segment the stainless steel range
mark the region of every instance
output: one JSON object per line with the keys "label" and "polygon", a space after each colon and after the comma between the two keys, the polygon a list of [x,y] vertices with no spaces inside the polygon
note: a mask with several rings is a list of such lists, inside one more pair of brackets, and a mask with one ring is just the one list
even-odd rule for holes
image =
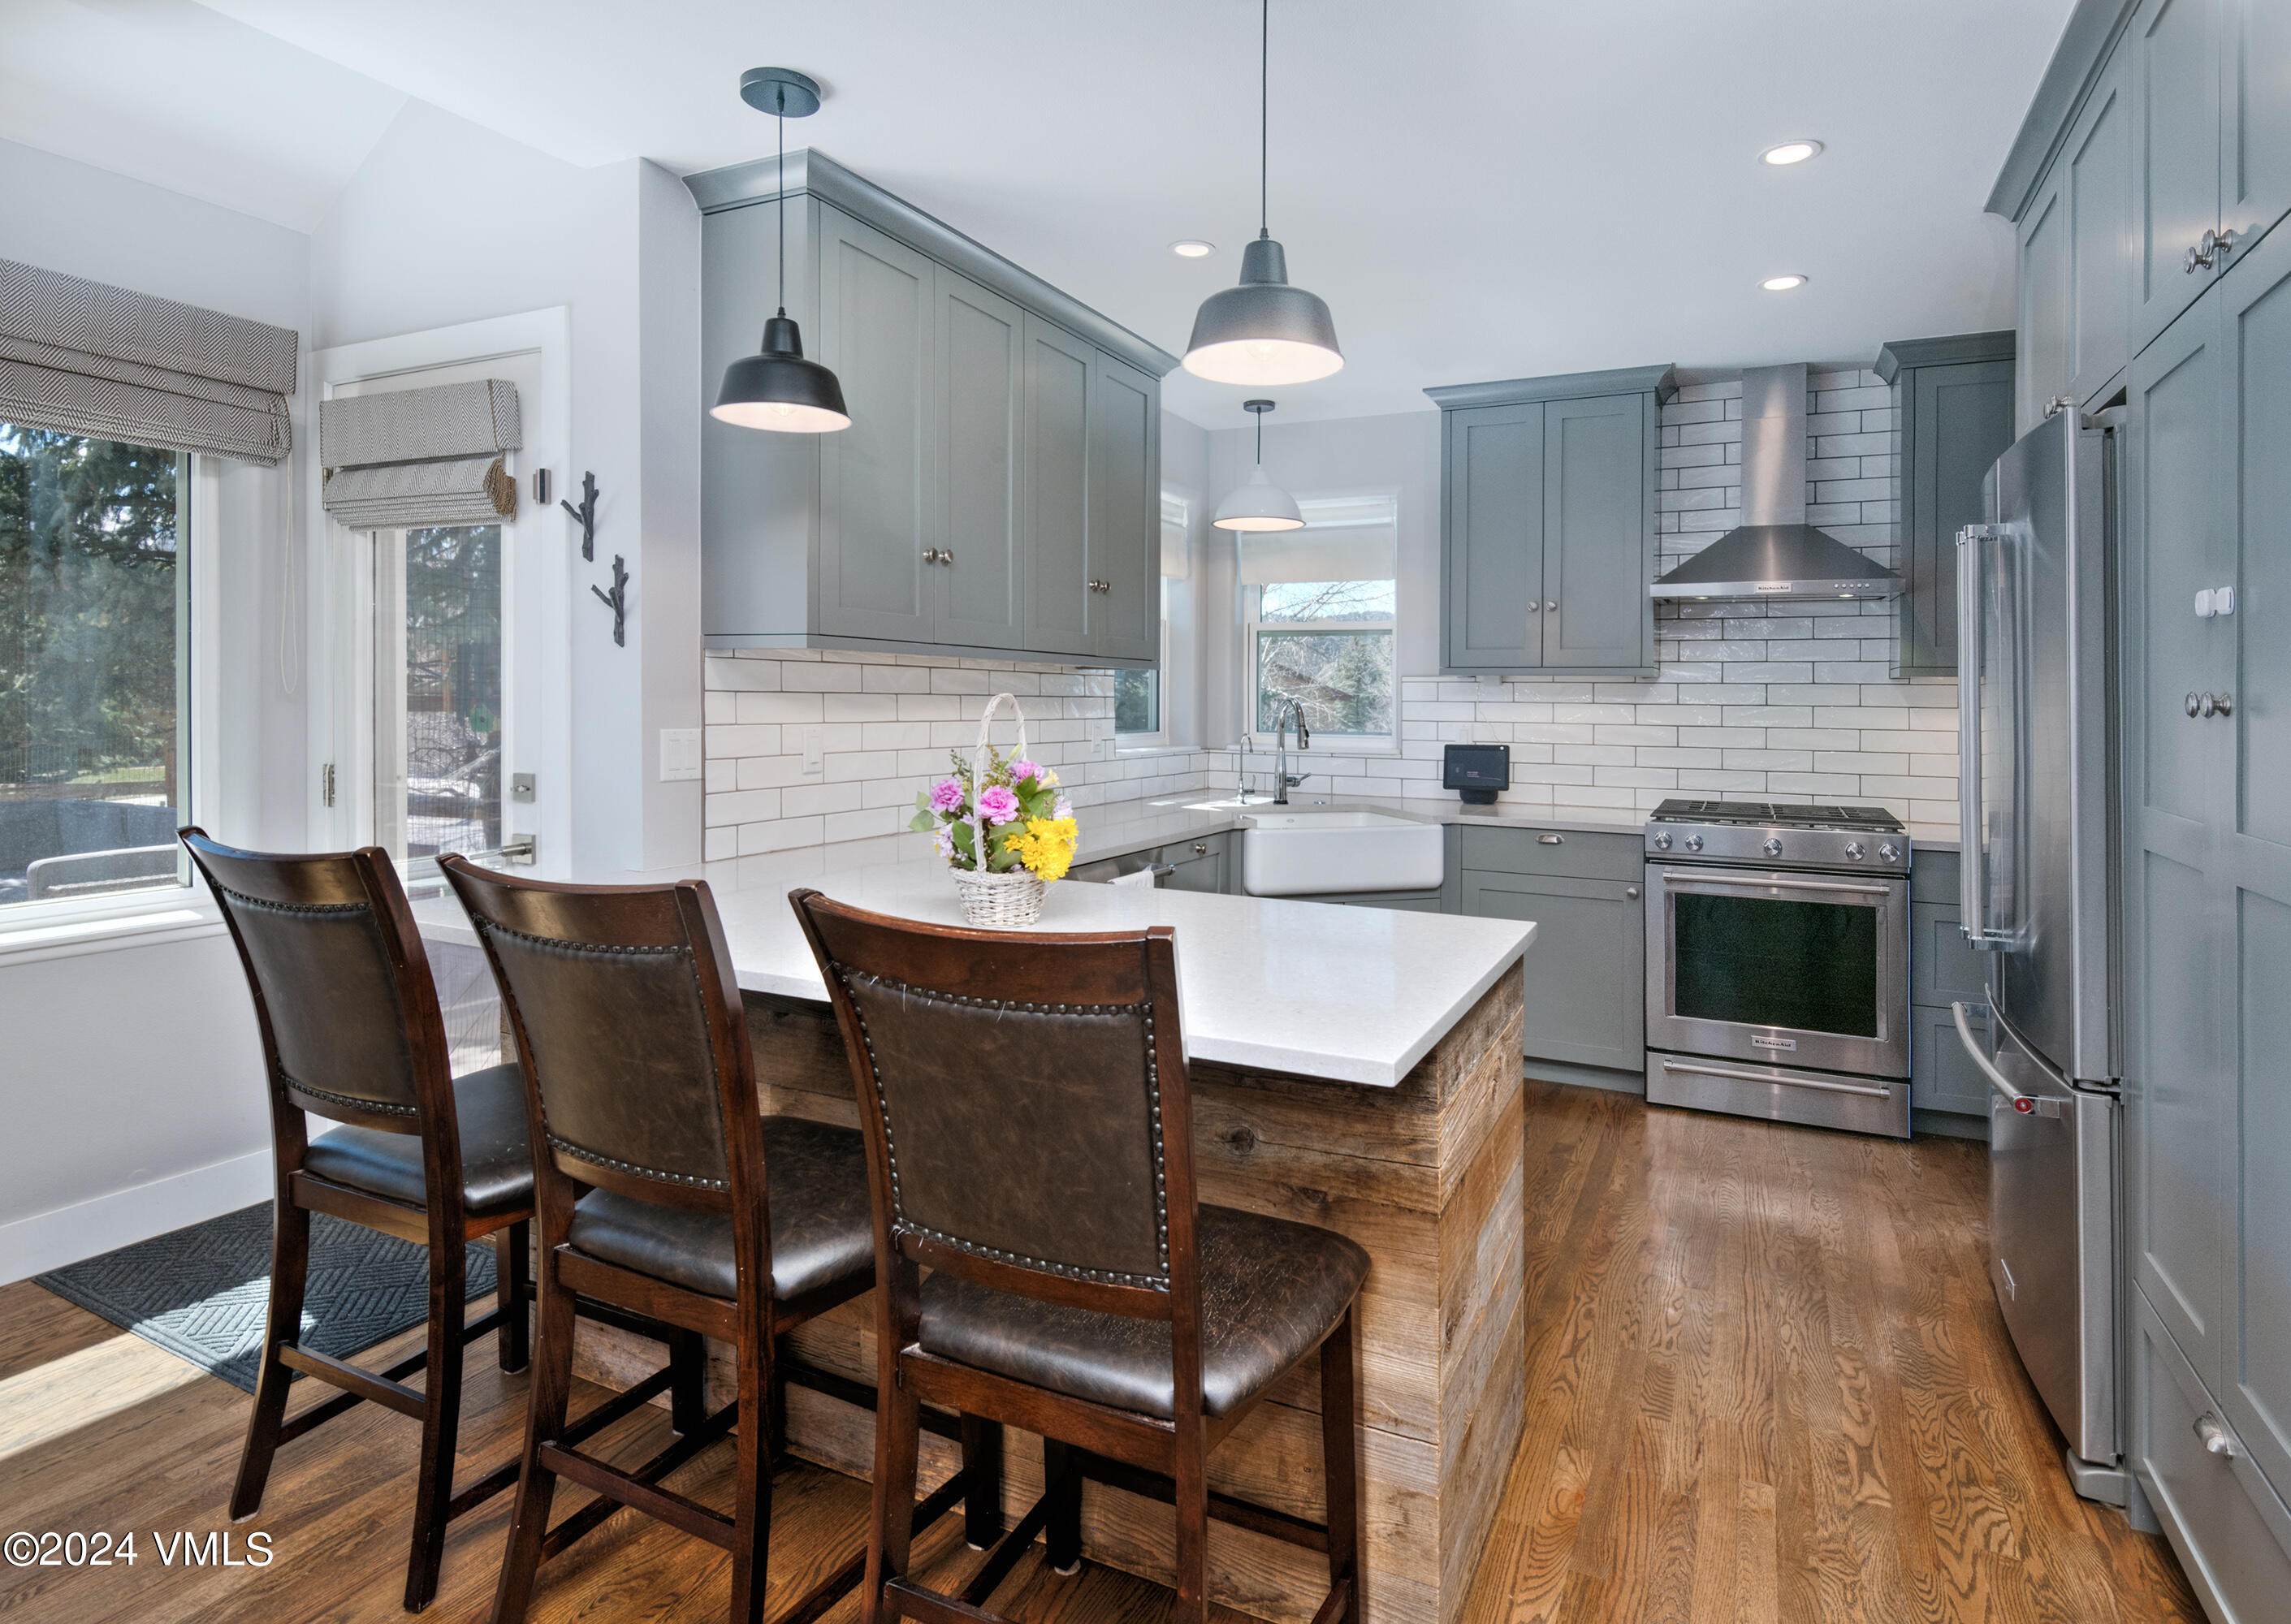
{"label": "stainless steel range", "polygon": [[1895,816],[1879,808],[1676,800],[1664,801],[1646,824],[1647,1097],[1652,1102],[1890,1135],[1909,1137],[1909,839]]}

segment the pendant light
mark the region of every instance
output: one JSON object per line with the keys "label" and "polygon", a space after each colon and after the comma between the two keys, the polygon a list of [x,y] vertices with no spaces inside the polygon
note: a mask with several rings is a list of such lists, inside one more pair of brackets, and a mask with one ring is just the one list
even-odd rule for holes
{"label": "pendant light", "polygon": [[1260,234],[1244,251],[1238,285],[1215,293],[1201,305],[1183,362],[1186,371],[1212,381],[1246,385],[1277,386],[1311,382],[1335,374],[1344,364],[1327,303],[1316,295],[1288,283],[1283,246],[1269,237],[1267,201],[1269,141],[1269,0],[1261,0],[1260,116]]}
{"label": "pendant light", "polygon": [[1263,466],[1262,449],[1263,415],[1275,408],[1274,400],[1259,398],[1244,401],[1243,407],[1257,418],[1256,467],[1250,479],[1222,500],[1211,522],[1215,527],[1234,532],[1266,532],[1293,530],[1303,527],[1301,513],[1293,497],[1269,481]]}
{"label": "pendant light", "polygon": [[831,370],[803,357],[799,326],[785,311],[784,182],[784,119],[808,117],[821,104],[817,83],[792,69],[768,67],[752,69],[742,76],[740,94],[750,106],[776,117],[778,131],[778,311],[766,325],[760,353],[734,361],[727,369],[711,415],[728,423],[757,430],[803,433],[828,432],[848,428],[850,422],[838,379]]}

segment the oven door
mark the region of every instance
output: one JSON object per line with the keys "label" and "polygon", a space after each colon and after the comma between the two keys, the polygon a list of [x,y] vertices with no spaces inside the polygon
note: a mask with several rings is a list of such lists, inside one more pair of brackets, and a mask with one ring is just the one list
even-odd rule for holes
{"label": "oven door", "polygon": [[1650,1049],[1890,1078],[1909,1075],[1909,881],[1906,875],[1837,875],[1651,862],[1646,869],[1647,1045]]}

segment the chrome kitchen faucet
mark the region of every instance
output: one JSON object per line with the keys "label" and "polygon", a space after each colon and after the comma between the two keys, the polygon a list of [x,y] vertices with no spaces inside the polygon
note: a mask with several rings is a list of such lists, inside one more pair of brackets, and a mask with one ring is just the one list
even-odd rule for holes
{"label": "chrome kitchen faucet", "polygon": [[1287,730],[1290,714],[1294,716],[1299,752],[1310,750],[1310,735],[1298,701],[1290,697],[1275,703],[1287,705],[1287,714],[1276,708],[1276,767],[1274,804],[1288,805],[1288,790],[1301,784],[1311,774],[1290,775],[1287,770]]}

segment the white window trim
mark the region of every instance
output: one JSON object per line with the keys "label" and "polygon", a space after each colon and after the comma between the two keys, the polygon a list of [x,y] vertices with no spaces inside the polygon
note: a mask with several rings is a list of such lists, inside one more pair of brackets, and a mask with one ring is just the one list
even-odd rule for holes
{"label": "white window trim", "polygon": [[[510,455],[510,467],[521,486],[519,533],[504,564],[503,712],[517,708],[510,757],[502,763],[504,785],[513,772],[535,773],[540,791],[535,804],[504,801],[504,838],[538,834],[540,877],[567,875],[572,839],[571,657],[569,606],[576,551],[565,547],[565,524],[521,521],[534,509],[529,476],[536,468],[552,470],[551,506],[578,486],[570,470],[569,308],[562,306],[318,350],[311,356],[316,397],[328,398],[338,386],[400,374],[538,352],[543,382],[535,398],[519,397],[524,446]],[[342,848],[367,838],[372,818],[371,717],[359,714],[364,673],[372,664],[372,539],[351,533],[323,511],[323,476],[314,459],[307,486],[310,625],[308,821],[316,849]],[[326,805],[322,776],[327,762],[336,767],[334,805]]]}
{"label": "white window trim", "polygon": [[1163,582],[1158,662],[1154,671],[1156,679],[1155,712],[1159,727],[1154,731],[1129,733],[1117,732],[1113,738],[1117,752],[1142,752],[1169,746],[1169,679],[1170,643],[1170,627],[1168,611],[1167,585]]}
{"label": "white window trim", "polygon": [[[0,917],[0,964],[27,963],[56,957],[218,934],[223,929],[218,912],[194,872],[193,884],[11,904]],[[225,791],[219,755],[221,671],[218,616],[220,591],[220,470],[214,457],[191,454],[189,527],[189,603],[188,694],[179,695],[177,703],[189,706],[190,765],[185,824],[215,817]]]}

